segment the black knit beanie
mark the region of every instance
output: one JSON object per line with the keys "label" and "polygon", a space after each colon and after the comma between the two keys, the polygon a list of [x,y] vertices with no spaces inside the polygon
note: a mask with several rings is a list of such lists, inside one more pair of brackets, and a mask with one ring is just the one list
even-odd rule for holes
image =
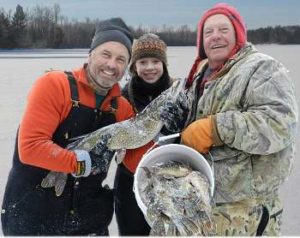
{"label": "black knit beanie", "polygon": [[131,32],[129,28],[121,18],[113,18],[99,22],[96,28],[95,34],[92,40],[92,41],[91,45],[89,53],[90,52],[98,46],[104,43],[109,41],[113,41],[118,42],[124,45],[128,50],[130,57],[131,55],[131,50],[133,41],[133,37]]}

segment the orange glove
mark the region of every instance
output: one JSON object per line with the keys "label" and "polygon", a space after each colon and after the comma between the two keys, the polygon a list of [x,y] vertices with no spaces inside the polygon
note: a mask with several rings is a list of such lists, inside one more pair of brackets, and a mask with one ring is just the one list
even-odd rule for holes
{"label": "orange glove", "polygon": [[197,120],[190,124],[181,134],[181,140],[182,144],[184,144],[202,153],[206,154],[214,143],[213,138],[213,130],[214,124],[212,116],[209,116],[209,117],[202,119]]}

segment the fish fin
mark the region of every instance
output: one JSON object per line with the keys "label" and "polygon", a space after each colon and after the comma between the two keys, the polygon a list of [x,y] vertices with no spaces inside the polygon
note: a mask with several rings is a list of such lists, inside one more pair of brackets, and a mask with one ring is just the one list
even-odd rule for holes
{"label": "fish fin", "polygon": [[166,234],[165,226],[163,218],[160,216],[153,222],[150,233],[149,235],[152,236],[165,236]]}
{"label": "fish fin", "polygon": [[60,172],[50,171],[47,175],[42,181],[41,183],[41,187],[45,188],[49,188],[54,187],[56,196],[60,196],[63,192],[66,184],[67,178],[67,174],[65,173]]}
{"label": "fish fin", "polygon": [[41,183],[41,187],[44,188],[49,188],[55,186],[55,183],[56,177],[58,173],[59,172],[51,171],[50,171],[45,178],[44,177]]}
{"label": "fish fin", "polygon": [[167,233],[166,231],[166,236],[177,236],[178,232],[177,228],[173,221],[170,220],[170,222],[168,226]]}

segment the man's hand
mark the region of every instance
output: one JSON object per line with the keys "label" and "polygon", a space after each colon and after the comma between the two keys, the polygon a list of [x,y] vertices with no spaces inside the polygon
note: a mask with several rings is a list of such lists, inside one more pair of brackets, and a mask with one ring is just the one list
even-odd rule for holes
{"label": "man's hand", "polygon": [[171,101],[166,101],[164,107],[164,109],[161,114],[161,119],[164,124],[165,128],[170,132],[173,133],[180,132],[184,127],[187,118],[188,112],[188,107],[187,103],[188,103],[186,94],[182,92],[180,92],[175,102]]}
{"label": "man's hand", "polygon": [[[101,138],[99,143],[89,152],[82,150],[73,150],[76,154],[77,158],[77,168],[76,172],[72,174],[75,177],[86,177],[90,175],[90,174],[95,175],[101,173],[106,174],[109,168],[112,159],[114,154],[114,152],[108,149],[107,144],[111,136],[109,135],[103,135]],[[46,177],[42,180],[41,185],[44,188],[49,188],[54,187],[56,196],[60,196],[63,192],[67,181],[67,174],[60,172],[50,171]]]}
{"label": "man's hand", "polygon": [[99,143],[95,145],[95,146],[90,152],[83,150],[74,150],[77,156],[77,167],[76,171],[72,175],[76,177],[82,177],[80,176],[86,177],[90,175],[90,174],[95,175],[101,173],[107,173],[108,170],[112,159],[114,154],[114,151],[109,150],[107,146],[108,141],[111,137],[111,135],[107,134],[106,135],[102,135],[99,140]]}
{"label": "man's hand", "polygon": [[107,173],[109,168],[110,164],[115,152],[108,149],[106,145],[107,144],[99,143],[89,154],[91,158],[91,174],[95,175],[101,173]]}
{"label": "man's hand", "polygon": [[212,132],[213,134],[213,123],[211,115],[207,118],[201,119],[195,121],[188,126],[181,134],[181,136],[182,144],[186,145],[200,152],[205,154],[207,153],[214,142]]}

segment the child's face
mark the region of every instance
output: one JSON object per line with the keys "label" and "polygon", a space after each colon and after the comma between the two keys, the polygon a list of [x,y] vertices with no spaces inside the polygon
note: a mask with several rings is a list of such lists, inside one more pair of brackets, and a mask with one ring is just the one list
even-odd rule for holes
{"label": "child's face", "polygon": [[145,57],[147,58],[142,58],[137,60],[135,64],[137,73],[139,77],[143,79],[146,82],[151,84],[156,82],[159,80],[163,73],[163,65],[162,61],[157,58],[151,57]]}

